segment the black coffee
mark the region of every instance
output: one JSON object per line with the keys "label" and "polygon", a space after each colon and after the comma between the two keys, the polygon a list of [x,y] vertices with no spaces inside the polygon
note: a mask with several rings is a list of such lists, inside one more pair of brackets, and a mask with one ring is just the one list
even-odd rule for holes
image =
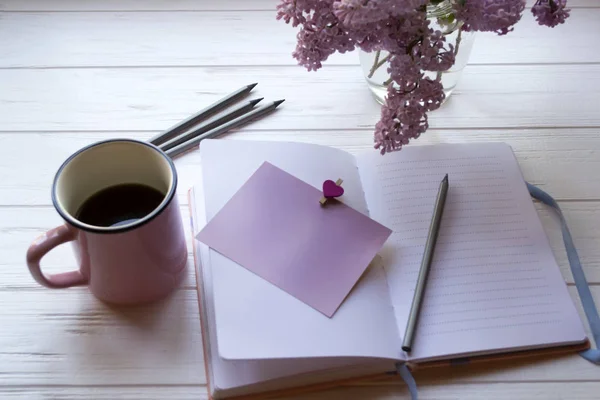
{"label": "black coffee", "polygon": [[154,188],[140,184],[122,184],[106,188],[96,193],[86,200],[77,212],[76,217],[79,221],[91,225],[105,227],[110,227],[128,224],[146,216],[158,207],[164,198],[164,194]]}

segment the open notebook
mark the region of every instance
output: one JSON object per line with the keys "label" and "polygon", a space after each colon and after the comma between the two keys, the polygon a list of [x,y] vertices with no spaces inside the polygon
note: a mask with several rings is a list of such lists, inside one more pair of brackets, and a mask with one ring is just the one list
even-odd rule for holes
{"label": "open notebook", "polygon": [[[340,200],[394,230],[381,252],[332,318],[325,316],[196,240],[195,251],[208,381],[213,398],[225,398],[323,384],[339,380],[374,376],[391,371],[399,360],[414,366],[459,358],[520,352],[543,348],[585,348],[588,344],[582,323],[562,277],[510,146],[501,143],[457,144],[406,147],[402,151],[382,156],[372,150],[356,156],[338,149],[310,144],[235,140],[205,140],[200,147],[202,174],[197,186],[189,190],[194,236],[209,221],[265,160],[318,188],[325,179],[342,177],[346,194]],[[438,186],[446,172],[451,183],[411,355],[400,350]]]}

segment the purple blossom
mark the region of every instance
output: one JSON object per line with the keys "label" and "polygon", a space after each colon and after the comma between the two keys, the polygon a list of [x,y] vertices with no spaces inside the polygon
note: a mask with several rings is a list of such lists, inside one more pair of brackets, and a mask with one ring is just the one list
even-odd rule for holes
{"label": "purple blossom", "polygon": [[344,24],[347,26],[359,27],[358,26],[375,22],[385,19],[389,16],[387,7],[381,7],[380,3],[386,3],[386,1],[366,0],[341,0],[333,2],[333,8],[335,16]]}
{"label": "purple blossom", "polygon": [[407,144],[411,138],[415,138],[428,129],[427,116],[421,112],[420,108],[411,108],[406,100],[404,96],[390,86],[387,93],[386,102],[382,107],[381,112],[381,117],[375,128],[374,138],[375,140],[375,149],[379,149],[382,154],[398,149]]}
{"label": "purple blossom", "polygon": [[281,0],[279,4],[276,6],[277,12],[276,18],[279,20],[282,19],[287,23],[291,23],[295,27],[306,22],[305,14],[309,13],[316,8],[318,1],[310,0]]}
{"label": "purple blossom", "polygon": [[390,57],[388,71],[392,79],[397,86],[397,90],[401,93],[407,93],[415,90],[423,76],[423,73],[409,54],[401,54]]}
{"label": "purple blossom", "polygon": [[383,47],[381,39],[381,30],[384,23],[373,23],[371,24],[366,24],[360,27],[361,28],[352,29],[349,33],[357,47],[367,52],[370,52],[379,50],[383,50]]}
{"label": "purple blossom", "polygon": [[[297,36],[297,45],[292,54],[300,64],[310,71],[318,70],[329,56],[336,52],[343,53],[359,48],[365,51],[384,51],[388,53],[388,57],[381,56],[381,64],[387,62],[387,69],[390,75],[387,96],[374,132],[375,146],[382,153],[399,150],[411,140],[417,138],[428,129],[428,112],[438,109],[445,97],[439,74],[436,79],[425,77],[424,71],[444,72],[451,68],[455,61],[455,45],[447,42],[443,33],[431,28],[425,6],[440,3],[432,0],[281,0],[277,6],[277,18],[295,27],[300,26]],[[514,25],[521,19],[526,0],[453,0],[453,18],[460,23],[463,31],[486,31],[504,35],[513,30]],[[569,15],[565,0],[537,0],[531,11],[540,25],[555,26],[564,22]]]}
{"label": "purple blossom", "polygon": [[428,0],[336,0],[333,4],[334,13],[338,19],[346,25],[355,27],[383,20],[392,17],[400,16],[408,12],[414,11],[428,2]]}
{"label": "purple blossom", "polygon": [[420,81],[418,92],[419,97],[419,101],[423,103],[423,107],[428,111],[434,111],[440,107],[445,98],[445,94],[443,90],[443,86],[439,80],[433,80],[429,78],[425,78]]}
{"label": "purple blossom", "polygon": [[400,54],[405,53],[422,40],[428,34],[430,21],[426,17],[425,11],[412,11],[400,17],[390,18],[381,29],[381,41],[383,48],[391,53],[396,53]]}
{"label": "purple blossom", "polygon": [[525,5],[525,0],[464,0],[456,3],[456,17],[464,22],[463,30],[468,31],[484,31],[495,32],[500,35],[504,35],[513,30],[513,25],[517,23],[521,18]]}
{"label": "purple blossom", "polygon": [[297,38],[298,40],[296,49],[293,54],[300,64],[310,70],[316,70],[322,67],[322,62],[326,60],[330,55],[337,51],[343,53],[354,50],[354,43],[346,31],[341,27],[339,22],[333,13],[329,2],[325,1],[317,1],[315,5],[316,9],[305,21],[302,28],[298,33]]}
{"label": "purple blossom", "polygon": [[570,9],[566,9],[566,0],[537,0],[531,11],[534,16],[540,25],[546,25],[544,26],[554,27],[565,22],[565,21],[570,15]]}
{"label": "purple blossom", "polygon": [[446,71],[454,64],[455,60],[454,46],[450,43],[445,49],[446,40],[440,31],[436,31],[430,30],[429,34],[427,35],[411,49],[411,55],[415,63],[419,65],[422,70],[429,71]]}
{"label": "purple blossom", "polygon": [[376,124],[374,136],[375,144],[375,149],[379,149],[381,154],[399,150],[411,140],[417,138],[428,129],[428,121],[427,112],[439,108],[445,97],[442,84],[439,80],[433,80],[429,78],[423,78],[419,80],[419,85],[410,92],[404,93],[389,85],[386,101],[382,108],[380,121]]}

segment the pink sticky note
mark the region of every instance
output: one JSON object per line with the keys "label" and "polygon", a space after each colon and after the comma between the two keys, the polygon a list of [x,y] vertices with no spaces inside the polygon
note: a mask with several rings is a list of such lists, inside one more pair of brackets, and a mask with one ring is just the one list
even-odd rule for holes
{"label": "pink sticky note", "polygon": [[263,278],[315,309],[330,317],[334,314],[389,236],[392,231],[365,215],[342,203],[343,197],[339,201],[330,199],[325,207],[318,204],[323,192],[269,163],[264,162],[196,237],[211,248]]}

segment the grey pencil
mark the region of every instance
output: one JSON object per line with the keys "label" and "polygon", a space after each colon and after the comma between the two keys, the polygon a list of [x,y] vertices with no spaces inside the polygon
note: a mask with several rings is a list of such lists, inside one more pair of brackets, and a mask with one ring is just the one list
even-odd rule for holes
{"label": "grey pencil", "polygon": [[257,108],[223,125],[219,126],[192,139],[179,145],[165,151],[168,156],[172,158],[179,154],[196,147],[203,139],[215,137],[227,132],[263,115],[275,110],[285,100],[278,100]]}
{"label": "grey pencil", "polygon": [[445,203],[449,186],[447,173],[440,184],[429,229],[419,273],[411,307],[401,349],[407,352],[411,352],[415,333],[426,284],[434,253]]}
{"label": "grey pencil", "polygon": [[181,133],[182,133],[202,120],[224,109],[252,90],[258,83],[254,83],[245,86],[231,93],[200,111],[150,139],[149,142],[155,145],[161,144]]}
{"label": "grey pencil", "polygon": [[160,148],[164,151],[174,147],[204,133],[230,121],[251,110],[256,104],[260,102],[263,98],[255,99],[234,108],[232,110],[220,117],[212,120],[207,121],[197,127],[191,131],[187,132],[175,137],[170,140],[159,145]]}

